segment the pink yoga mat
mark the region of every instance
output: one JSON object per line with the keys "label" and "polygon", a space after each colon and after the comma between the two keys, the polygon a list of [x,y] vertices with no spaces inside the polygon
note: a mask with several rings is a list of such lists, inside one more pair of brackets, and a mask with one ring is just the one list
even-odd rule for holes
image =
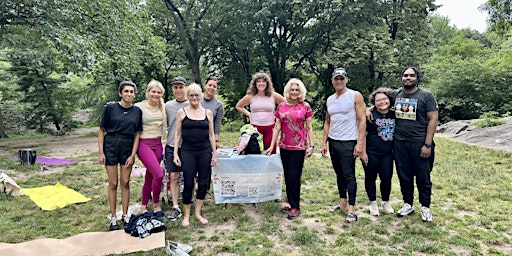
{"label": "pink yoga mat", "polygon": [[[47,166],[54,165],[71,164],[77,162],[77,160],[64,159],[56,158],[50,158],[38,156],[36,158],[36,163],[39,163],[49,165]],[[20,159],[16,158],[10,158],[10,160],[14,160],[18,161]]]}

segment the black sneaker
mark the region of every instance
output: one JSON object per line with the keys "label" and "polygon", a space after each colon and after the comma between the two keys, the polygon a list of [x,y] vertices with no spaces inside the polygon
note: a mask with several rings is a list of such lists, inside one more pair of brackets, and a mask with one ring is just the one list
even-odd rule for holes
{"label": "black sneaker", "polygon": [[114,217],[112,217],[110,223],[110,228],[109,226],[110,231],[118,230],[120,229],[118,224],[117,223],[117,219]]}
{"label": "black sneaker", "polygon": [[174,206],[171,210],[171,212],[167,217],[169,221],[175,221],[181,217],[182,216],[181,211],[179,208],[174,208]]}

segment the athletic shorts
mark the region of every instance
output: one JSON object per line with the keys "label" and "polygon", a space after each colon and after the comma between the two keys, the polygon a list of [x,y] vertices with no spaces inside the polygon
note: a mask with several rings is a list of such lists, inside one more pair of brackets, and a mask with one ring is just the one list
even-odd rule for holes
{"label": "athletic shorts", "polygon": [[134,142],[134,136],[129,135],[111,134],[106,134],[104,138],[104,142],[103,146],[104,152],[106,159],[105,165],[117,165],[119,164],[124,165],[132,153],[133,146]]}
{"label": "athletic shorts", "polygon": [[[176,166],[173,161],[174,159],[174,147],[172,147],[168,145],[166,145],[165,150],[165,163],[167,172],[178,172],[182,171],[181,167]],[[181,148],[179,148],[178,151],[178,155],[181,156]]]}

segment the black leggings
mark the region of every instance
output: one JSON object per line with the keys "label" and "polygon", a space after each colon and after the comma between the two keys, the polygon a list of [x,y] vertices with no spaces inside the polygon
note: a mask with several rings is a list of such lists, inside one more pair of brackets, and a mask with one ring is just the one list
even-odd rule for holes
{"label": "black leggings", "polygon": [[329,149],[331,160],[336,176],[339,193],[339,198],[347,198],[348,193],[348,201],[349,205],[355,205],[356,198],[357,186],[355,174],[355,159],[353,156],[353,151],[357,141],[340,141],[329,139]]}
{"label": "black leggings", "polygon": [[382,201],[389,201],[390,194],[391,190],[393,170],[393,156],[391,152],[389,154],[379,155],[372,154],[368,154],[368,164],[363,166],[365,173],[365,187],[368,197],[370,201],[376,201],[376,180],[378,175],[380,178],[380,187],[381,197]]}
{"label": "black leggings", "polygon": [[183,204],[191,204],[195,181],[195,177],[197,176],[198,188],[196,196],[197,199],[204,200],[208,186],[208,182],[209,176],[211,172],[211,161],[212,155],[210,151],[204,151],[200,152],[183,150],[182,148],[180,159],[181,159],[183,174],[184,181],[183,200]]}
{"label": "black leggings", "polygon": [[300,201],[301,179],[303,168],[305,156],[305,150],[287,150],[281,148],[280,151],[281,160],[283,165],[284,172],[284,176],[286,188],[287,199],[289,204],[290,204],[291,208],[300,209]]}

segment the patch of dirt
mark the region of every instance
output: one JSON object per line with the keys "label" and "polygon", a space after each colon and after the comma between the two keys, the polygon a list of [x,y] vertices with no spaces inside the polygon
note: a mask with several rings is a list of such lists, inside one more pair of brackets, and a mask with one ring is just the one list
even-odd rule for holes
{"label": "patch of dirt", "polygon": [[7,155],[10,157],[16,157],[19,149],[31,148],[35,149],[38,156],[69,159],[74,159],[98,151],[97,137],[89,137],[84,135],[98,131],[98,128],[80,128],[73,131],[62,136],[52,136],[43,138],[29,139],[24,139],[8,140],[0,142],[0,155]]}

